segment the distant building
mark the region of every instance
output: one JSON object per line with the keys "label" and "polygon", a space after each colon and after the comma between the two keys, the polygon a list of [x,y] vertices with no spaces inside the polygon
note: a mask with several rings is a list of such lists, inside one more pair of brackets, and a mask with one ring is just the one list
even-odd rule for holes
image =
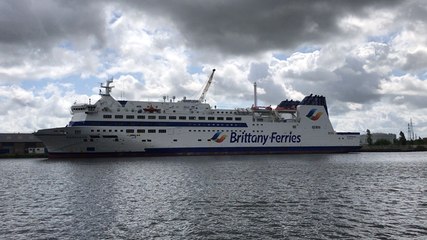
{"label": "distant building", "polygon": [[[373,145],[376,141],[381,140],[386,140],[390,142],[391,144],[396,138],[396,134],[388,133],[371,133],[371,137]],[[368,135],[364,134],[360,136],[360,141],[362,145],[366,145],[368,144],[367,140],[367,136]]]}
{"label": "distant building", "polygon": [[36,137],[31,133],[0,133],[0,154],[15,154],[34,153],[38,153],[42,151],[42,149],[44,153],[44,144]]}
{"label": "distant building", "polygon": [[33,154],[41,154],[45,153],[45,149],[44,147],[41,147],[37,148],[28,148],[28,153]]}

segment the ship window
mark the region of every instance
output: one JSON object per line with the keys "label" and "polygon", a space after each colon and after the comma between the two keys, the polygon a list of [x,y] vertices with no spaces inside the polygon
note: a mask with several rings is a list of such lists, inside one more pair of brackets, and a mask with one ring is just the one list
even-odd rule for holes
{"label": "ship window", "polygon": [[207,118],[203,117],[200,117],[197,119],[201,120],[205,120]]}
{"label": "ship window", "polygon": [[160,128],[159,133],[166,133],[166,130],[165,129],[161,129]]}
{"label": "ship window", "polygon": [[176,116],[169,116],[169,119],[176,119]]}
{"label": "ship window", "polygon": [[172,140],[175,142],[177,142],[177,139]]}
{"label": "ship window", "polygon": [[93,128],[91,131],[92,132],[94,132]]}
{"label": "ship window", "polygon": [[148,133],[155,133],[157,131],[154,129],[150,129],[149,128]]}
{"label": "ship window", "polygon": [[99,128],[98,130],[97,128],[97,132],[100,132]]}
{"label": "ship window", "polygon": [[112,118],[112,115],[103,115],[103,118],[108,118],[108,119]]}
{"label": "ship window", "polygon": [[145,138],[144,140],[143,138],[142,142],[146,142]]}
{"label": "ship window", "polygon": [[217,117],[217,120],[224,120],[224,118],[222,117]]}
{"label": "ship window", "polygon": [[208,117],[208,120],[215,120],[215,118],[213,117]]}
{"label": "ship window", "polygon": [[186,116],[179,116],[179,120],[186,120]]}
{"label": "ship window", "polygon": [[159,116],[159,119],[166,119],[166,116]]}
{"label": "ship window", "polygon": [[118,119],[123,119],[123,115],[115,115],[115,118]]}
{"label": "ship window", "polygon": [[242,120],[241,117],[236,117],[235,120],[237,121],[241,121]]}
{"label": "ship window", "polygon": [[75,134],[77,135],[81,134],[81,130],[75,130]]}
{"label": "ship window", "polygon": [[196,117],[195,116],[191,116],[190,115],[189,120],[196,120]]}
{"label": "ship window", "polygon": [[134,130],[132,129],[126,129],[126,133],[134,133]]}
{"label": "ship window", "polygon": [[226,117],[226,121],[227,120],[231,121],[232,119],[232,117]]}
{"label": "ship window", "polygon": [[156,116],[151,115],[147,117],[149,118],[147,119],[156,119]]}
{"label": "ship window", "polygon": [[145,119],[145,116],[143,115],[138,115],[137,118],[140,119]]}
{"label": "ship window", "polygon": [[137,129],[137,133],[145,133],[145,129]]}
{"label": "ship window", "polygon": [[134,115],[126,115],[126,119],[134,119]]}
{"label": "ship window", "polygon": [[203,141],[200,139],[198,139],[198,141]]}
{"label": "ship window", "polygon": [[95,151],[95,148],[93,147],[87,147],[87,151]]}
{"label": "ship window", "polygon": [[147,139],[147,142],[151,142],[151,139]]}

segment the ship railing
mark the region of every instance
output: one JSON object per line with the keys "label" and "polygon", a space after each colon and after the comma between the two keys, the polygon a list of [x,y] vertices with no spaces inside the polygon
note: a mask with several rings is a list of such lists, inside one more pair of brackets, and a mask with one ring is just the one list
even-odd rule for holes
{"label": "ship railing", "polygon": [[251,114],[252,111],[247,108],[236,108],[235,111],[236,114],[241,115],[247,115]]}
{"label": "ship railing", "polygon": [[80,105],[73,105],[71,108],[71,112],[73,113],[80,112],[84,112],[88,114],[91,113],[95,113],[97,112],[96,107],[96,105],[90,104],[84,104]]}

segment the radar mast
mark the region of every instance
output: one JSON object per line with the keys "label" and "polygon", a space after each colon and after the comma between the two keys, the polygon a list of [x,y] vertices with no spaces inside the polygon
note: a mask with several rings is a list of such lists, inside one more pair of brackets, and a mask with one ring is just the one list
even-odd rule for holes
{"label": "radar mast", "polygon": [[111,93],[112,88],[114,88],[114,86],[110,86],[111,83],[113,83],[113,78],[110,79],[106,81],[106,85],[105,85],[101,83],[101,88],[105,88],[105,92],[103,94],[100,88],[100,95],[103,96],[110,96],[110,91]]}

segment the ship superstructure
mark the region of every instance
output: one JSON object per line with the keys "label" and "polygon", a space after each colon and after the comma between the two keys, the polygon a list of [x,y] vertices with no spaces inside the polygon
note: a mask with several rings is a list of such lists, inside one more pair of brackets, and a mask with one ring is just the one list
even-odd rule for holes
{"label": "ship superstructure", "polygon": [[[94,104],[74,104],[71,108],[72,118],[66,127],[39,130],[36,134],[44,143],[48,151],[50,157],[122,156],[194,155],[229,154],[265,154],[339,152],[349,152],[359,149],[359,133],[351,132],[335,132],[329,119],[325,97],[314,95],[307,96],[301,101],[286,100],[281,102],[276,108],[257,106],[256,99],[252,108],[224,109],[217,109],[204,102],[204,98],[209,85],[205,88],[199,100],[191,100],[183,99],[179,101],[168,100],[158,101],[118,101],[111,96],[112,87],[112,79],[105,84],[100,86],[105,90],[100,92],[101,98]],[[213,71],[208,84],[213,78]]]}

